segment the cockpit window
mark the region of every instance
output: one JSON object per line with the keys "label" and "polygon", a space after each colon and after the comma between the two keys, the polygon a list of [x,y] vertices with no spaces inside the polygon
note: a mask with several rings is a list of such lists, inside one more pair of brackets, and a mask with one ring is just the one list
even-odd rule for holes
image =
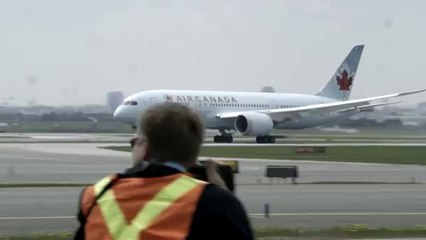
{"label": "cockpit window", "polygon": [[122,105],[130,105],[135,106],[139,104],[135,101],[125,101],[125,103],[124,101]]}

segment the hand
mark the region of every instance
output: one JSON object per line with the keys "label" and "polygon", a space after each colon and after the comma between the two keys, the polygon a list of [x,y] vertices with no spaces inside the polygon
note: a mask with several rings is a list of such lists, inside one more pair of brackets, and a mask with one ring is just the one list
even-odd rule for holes
{"label": "hand", "polygon": [[226,190],[229,190],[226,185],[224,181],[220,175],[217,170],[218,168],[218,163],[210,159],[206,161],[206,166],[207,178],[209,183],[214,184]]}

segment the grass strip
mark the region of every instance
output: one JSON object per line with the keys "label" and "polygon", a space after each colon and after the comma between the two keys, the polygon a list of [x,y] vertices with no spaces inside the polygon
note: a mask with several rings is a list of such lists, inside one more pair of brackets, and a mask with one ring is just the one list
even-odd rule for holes
{"label": "grass strip", "polygon": [[38,233],[40,234],[36,234],[17,236],[1,236],[0,234],[0,240],[69,240],[73,239],[73,234],[71,233],[54,233],[56,234]]}
{"label": "grass strip", "polygon": [[365,237],[371,238],[378,237],[380,238],[389,237],[393,238],[398,237],[426,237],[426,226],[419,226],[404,228],[394,228],[372,227],[362,224],[356,224],[347,226],[328,229],[311,230],[303,229],[279,228],[259,228],[255,230],[256,238],[277,237],[283,237],[306,238],[328,238],[326,239],[335,238],[367,238]]}
{"label": "grass strip", "polygon": [[0,188],[30,188],[49,187],[85,187],[91,184],[81,183],[2,183],[1,185],[0,183]]}
{"label": "grass strip", "polygon": [[[351,162],[377,163],[400,164],[411,164],[426,165],[426,146],[327,146],[325,153],[295,153],[295,147],[267,145],[259,146],[232,146],[232,143],[228,146],[203,146],[200,155],[203,156],[214,157],[237,158],[273,159],[309,160],[318,161]],[[119,151],[131,151],[129,147],[125,146],[112,146],[103,148]]]}
{"label": "grass strip", "polygon": [[[392,238],[399,237],[426,237],[426,226],[421,225],[412,227],[398,228],[371,227],[363,224],[356,224],[347,226],[328,229],[307,229],[285,228],[255,228],[255,234],[257,239],[265,239],[273,237],[289,237],[297,239],[315,239],[322,238],[331,239],[354,238],[372,238],[377,237],[381,238],[388,237]],[[73,235],[72,233],[60,233],[56,234],[37,234],[18,236],[0,236],[0,240],[51,240],[55,239],[60,240],[68,240],[72,239]]]}

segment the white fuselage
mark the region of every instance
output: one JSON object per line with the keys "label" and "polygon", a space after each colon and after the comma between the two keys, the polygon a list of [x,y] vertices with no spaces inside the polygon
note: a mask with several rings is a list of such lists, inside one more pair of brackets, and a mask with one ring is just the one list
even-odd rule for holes
{"label": "white fuselage", "polygon": [[[290,108],[316,104],[335,102],[335,99],[311,95],[297,94],[246,92],[207,91],[170,90],[153,90],[138,93],[127,97],[122,105],[118,107],[114,114],[114,118],[136,126],[136,121],[149,106],[166,101],[171,101],[187,105],[200,115],[208,129],[219,129],[230,130],[234,129],[234,121],[231,119],[220,119],[215,116],[221,114],[228,112],[249,111],[283,108]],[[290,118],[276,124],[273,128],[280,129],[300,129],[317,126],[333,122],[353,115],[357,112],[347,112],[343,114],[330,113],[299,119],[295,121]]]}

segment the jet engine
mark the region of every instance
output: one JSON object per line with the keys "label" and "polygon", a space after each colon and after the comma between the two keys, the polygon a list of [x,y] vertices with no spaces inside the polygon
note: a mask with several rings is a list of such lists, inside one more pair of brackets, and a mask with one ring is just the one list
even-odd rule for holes
{"label": "jet engine", "polygon": [[258,136],[269,135],[269,134],[273,128],[273,121],[269,116],[265,114],[252,112],[247,112],[249,113],[244,113],[236,117],[234,123],[234,127],[241,135]]}

